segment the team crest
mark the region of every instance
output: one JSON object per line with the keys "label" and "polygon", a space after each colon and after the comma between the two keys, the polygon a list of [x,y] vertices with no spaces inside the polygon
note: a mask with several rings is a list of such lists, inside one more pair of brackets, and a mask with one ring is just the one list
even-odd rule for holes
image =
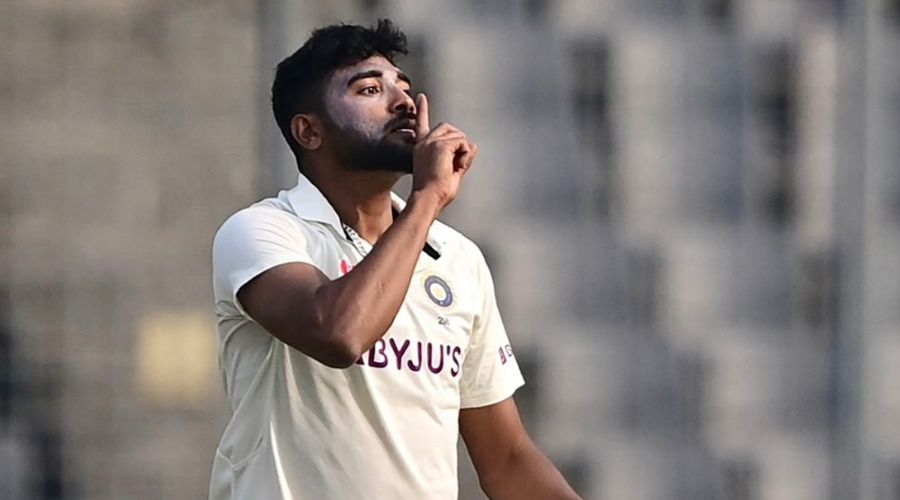
{"label": "team crest", "polygon": [[430,275],[425,278],[424,283],[425,292],[434,303],[441,307],[446,308],[452,305],[454,300],[453,292],[449,284],[442,278],[436,275]]}

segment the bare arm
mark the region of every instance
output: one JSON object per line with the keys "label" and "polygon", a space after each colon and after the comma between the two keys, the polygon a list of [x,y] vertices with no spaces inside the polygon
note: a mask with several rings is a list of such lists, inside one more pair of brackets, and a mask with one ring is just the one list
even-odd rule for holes
{"label": "bare arm", "polygon": [[468,143],[462,131],[445,124],[429,130],[427,102],[421,94],[418,100],[417,136],[421,138],[414,148],[413,190],[406,208],[376,243],[372,250],[352,272],[333,281],[313,266],[301,263],[284,264],[268,270],[251,280],[238,291],[238,299],[251,317],[276,338],[329,366],[347,367],[384,335],[394,319],[406,294],[419,254],[425,243],[429,228],[441,210],[455,198],[462,178],[471,166],[478,148]]}
{"label": "bare arm", "polygon": [[251,317],[278,339],[329,366],[348,367],[387,330],[397,313],[408,288],[418,255],[424,244],[437,202],[437,198],[424,193],[411,199],[407,207],[378,241],[368,256],[350,273],[333,281],[312,265],[300,263],[289,263],[267,270],[239,289],[238,298]]}
{"label": "bare arm", "polygon": [[580,499],[551,462],[534,444],[525,430],[513,399],[509,398],[501,402],[487,407],[460,410],[460,431],[476,469],[482,489],[491,500],[576,500]]}

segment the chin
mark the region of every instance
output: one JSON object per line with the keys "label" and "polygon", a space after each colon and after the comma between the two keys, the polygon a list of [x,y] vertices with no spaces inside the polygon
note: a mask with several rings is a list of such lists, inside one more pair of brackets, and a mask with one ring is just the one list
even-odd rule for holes
{"label": "chin", "polygon": [[401,143],[390,141],[385,141],[381,145],[375,152],[373,156],[373,165],[379,170],[403,174],[410,174],[413,170],[413,143]]}
{"label": "chin", "polygon": [[399,162],[386,164],[377,170],[379,171],[396,174],[400,176],[413,173],[412,163],[411,161],[407,163],[405,162]]}
{"label": "chin", "polygon": [[394,147],[406,148],[408,147],[411,151],[416,142],[416,138],[411,135],[407,135],[394,135],[388,136],[383,139],[383,142],[391,145]]}

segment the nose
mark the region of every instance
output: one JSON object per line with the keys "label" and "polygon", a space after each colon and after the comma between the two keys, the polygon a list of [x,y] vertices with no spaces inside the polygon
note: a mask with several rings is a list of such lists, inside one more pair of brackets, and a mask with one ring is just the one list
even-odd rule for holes
{"label": "nose", "polygon": [[415,114],[416,112],[415,103],[412,97],[406,92],[396,87],[395,92],[394,100],[392,104],[392,110],[396,113],[406,113]]}

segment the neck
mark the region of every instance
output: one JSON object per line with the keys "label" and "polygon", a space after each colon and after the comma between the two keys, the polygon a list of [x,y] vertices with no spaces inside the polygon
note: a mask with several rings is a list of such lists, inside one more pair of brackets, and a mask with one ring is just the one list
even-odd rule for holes
{"label": "neck", "polygon": [[[373,245],[393,222],[392,206],[390,193],[401,174],[389,172],[369,172],[355,171],[351,172],[333,169],[319,170],[317,175],[311,176],[310,180],[315,184],[332,206],[342,221],[354,229],[360,237]],[[327,175],[326,172],[335,172],[337,175]]]}

